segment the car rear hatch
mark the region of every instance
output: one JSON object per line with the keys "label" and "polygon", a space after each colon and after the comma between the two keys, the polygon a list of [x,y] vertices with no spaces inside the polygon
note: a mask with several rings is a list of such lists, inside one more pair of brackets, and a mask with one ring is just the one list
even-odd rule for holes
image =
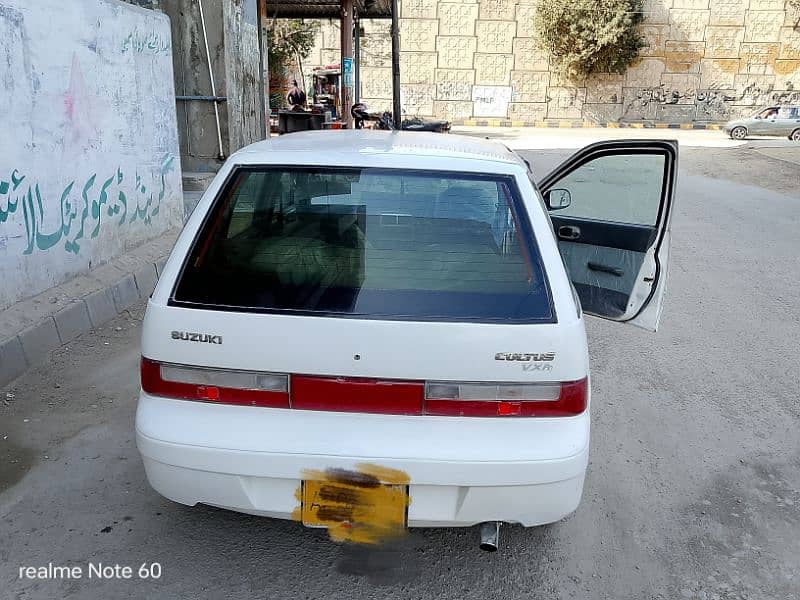
{"label": "car rear hatch", "polygon": [[166,303],[150,301],[143,338],[142,384],[147,394],[216,403],[321,411],[479,417],[560,417],[583,413],[587,400],[586,362],[580,321],[558,324],[545,269],[513,176],[391,169],[259,166],[237,168],[231,173],[201,224]]}

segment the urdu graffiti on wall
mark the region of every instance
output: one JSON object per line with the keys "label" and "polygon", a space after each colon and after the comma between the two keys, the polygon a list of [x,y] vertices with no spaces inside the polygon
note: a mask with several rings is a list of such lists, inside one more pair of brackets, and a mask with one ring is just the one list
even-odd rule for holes
{"label": "urdu graffiti on wall", "polygon": [[763,87],[752,84],[738,91],[731,89],[680,89],[663,86],[644,88],[630,88],[623,104],[622,121],[652,120],[664,120],[666,112],[671,107],[682,110],[682,120],[714,121],[724,121],[734,116],[733,110],[748,112],[767,105],[793,103],[800,101],[800,91],[777,91],[771,86]]}
{"label": "urdu graffiti on wall", "polygon": [[[39,185],[17,169],[12,171],[8,180],[0,174],[0,225],[8,220],[10,216],[21,211],[24,219],[27,239],[27,245],[22,254],[29,255],[36,250],[47,251],[64,239],[64,250],[77,255],[81,251],[81,239],[93,239],[98,236],[103,225],[120,227],[140,221],[147,225],[158,215],[167,190],[166,176],[173,168],[174,156],[165,154],[155,177],[155,184],[148,188],[146,179],[137,172],[126,176],[120,168],[105,178],[94,173],[82,181],[71,180],[62,190],[59,202],[46,201],[42,196]],[[60,207],[60,215],[53,219],[48,217],[45,207]],[[51,232],[43,231],[45,221],[56,222]]]}
{"label": "urdu graffiti on wall", "polygon": [[136,27],[128,35],[124,40],[121,47],[122,53],[130,52],[154,54],[165,53],[171,51],[171,39],[168,35],[163,37],[159,32],[155,31],[142,32]]}

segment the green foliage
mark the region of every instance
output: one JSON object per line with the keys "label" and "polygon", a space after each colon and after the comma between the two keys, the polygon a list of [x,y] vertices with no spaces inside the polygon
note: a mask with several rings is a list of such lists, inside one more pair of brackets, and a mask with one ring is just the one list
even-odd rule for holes
{"label": "green foliage", "polygon": [[539,0],[535,16],[535,28],[542,43],[550,52],[553,66],[571,78],[582,79],[592,74],[605,73],[623,73],[638,58],[640,49],[646,44],[638,28],[643,19],[643,0]]}
{"label": "green foliage", "polygon": [[293,62],[300,69],[301,61],[308,57],[314,45],[316,36],[320,28],[320,22],[297,19],[272,19],[264,32],[266,39],[268,53],[270,97],[269,102],[271,107],[278,108],[285,105],[285,81],[288,68]]}
{"label": "green foliage", "polygon": [[797,20],[794,26],[796,28],[800,27],[800,0],[788,0],[788,9],[792,12],[797,16]]}
{"label": "green foliage", "polygon": [[303,59],[307,58],[314,45],[316,35],[320,28],[320,22],[297,19],[273,19],[269,24],[266,30],[266,36],[270,63],[285,65],[289,62],[298,58]]}

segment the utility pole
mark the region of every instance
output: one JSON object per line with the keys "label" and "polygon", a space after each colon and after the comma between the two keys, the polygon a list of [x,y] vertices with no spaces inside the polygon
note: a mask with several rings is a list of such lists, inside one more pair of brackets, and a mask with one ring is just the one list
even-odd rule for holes
{"label": "utility pole", "polygon": [[341,55],[340,72],[341,94],[341,113],[340,117],[345,123],[347,128],[353,128],[353,119],[351,113],[351,109],[353,102],[354,76],[354,50],[353,46],[354,26],[353,0],[341,0]]}
{"label": "utility pole", "polygon": [[402,116],[401,101],[400,78],[400,43],[399,20],[399,4],[398,0],[392,0],[391,13],[392,69],[393,109],[393,115],[394,125],[396,129],[400,129]]}
{"label": "utility pole", "polygon": [[260,54],[260,79],[262,112],[261,117],[263,124],[262,135],[264,139],[270,138],[270,117],[269,94],[269,67],[268,46],[266,36],[268,22],[267,9],[267,0],[258,0],[258,14],[257,18],[258,30],[258,38]]}

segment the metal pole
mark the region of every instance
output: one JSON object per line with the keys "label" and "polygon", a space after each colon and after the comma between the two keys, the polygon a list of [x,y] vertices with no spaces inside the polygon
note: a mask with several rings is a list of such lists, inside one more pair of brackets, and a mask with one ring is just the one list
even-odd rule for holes
{"label": "metal pole", "polygon": [[400,43],[399,20],[399,4],[398,0],[392,0],[391,14],[392,20],[391,30],[392,48],[392,78],[393,100],[393,115],[394,125],[396,129],[400,129],[402,116],[400,89]]}
{"label": "metal pole", "polygon": [[217,97],[218,96],[195,95],[180,95],[176,96],[176,100],[185,101],[202,101],[223,102],[227,101],[227,97],[223,96]]}
{"label": "metal pole", "polygon": [[270,120],[268,96],[268,50],[266,44],[264,29],[267,22],[267,9],[266,0],[258,0],[257,8],[258,12],[257,16],[259,55],[260,59],[259,63],[260,93],[261,107],[262,135],[265,140],[269,137],[270,125]]}
{"label": "metal pole", "polygon": [[347,128],[353,128],[353,118],[351,114],[351,109],[353,102],[352,87],[345,85],[345,67],[346,59],[353,60],[353,0],[341,0],[341,20],[340,24],[341,50],[340,73],[341,97],[341,118],[345,123]]}
{"label": "metal pole", "polygon": [[354,32],[355,30],[354,47],[354,100],[357,104],[360,100],[360,44],[360,36],[361,27],[360,20],[356,18]]}
{"label": "metal pole", "polygon": [[[204,16],[202,0],[197,0],[199,8],[204,42],[210,80],[212,96],[216,97],[217,96],[212,67],[206,27]],[[223,149],[219,114],[218,103],[214,101],[214,108],[218,141],[219,151],[218,157],[222,160],[224,160],[225,156]]]}

